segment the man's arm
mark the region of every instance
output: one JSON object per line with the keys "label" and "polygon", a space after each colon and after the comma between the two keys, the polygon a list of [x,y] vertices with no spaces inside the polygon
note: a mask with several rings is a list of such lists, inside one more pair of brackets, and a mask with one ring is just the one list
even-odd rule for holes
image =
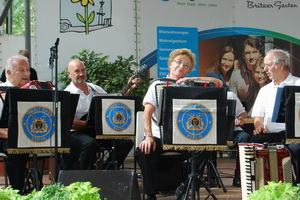
{"label": "man's arm", "polygon": [[7,139],[8,137],[8,128],[0,128],[0,138],[3,138]]}
{"label": "man's arm", "polygon": [[235,120],[235,126],[240,127],[244,125],[244,123],[243,119],[247,118],[248,116],[247,112],[244,112],[240,114]]}
{"label": "man's arm", "polygon": [[144,130],[146,137],[140,144],[139,146],[140,150],[146,154],[149,154],[151,151],[152,150],[154,151],[156,147],[156,144],[153,138],[152,128],[151,124],[152,120],[152,115],[155,109],[155,108],[152,104],[148,103],[145,106],[143,117],[144,125]]}
{"label": "man's arm", "polygon": [[204,81],[211,82],[215,84],[216,86],[220,86],[220,88],[223,84],[224,83],[220,80],[216,78],[212,77],[185,77],[183,78],[182,78],[176,81],[176,84],[179,84],[183,82],[191,80],[192,81],[197,81],[195,80]]}
{"label": "man's arm", "polygon": [[255,135],[268,133],[268,130],[264,128],[264,117],[255,117],[254,120],[254,126],[255,130],[254,128],[253,133]]}

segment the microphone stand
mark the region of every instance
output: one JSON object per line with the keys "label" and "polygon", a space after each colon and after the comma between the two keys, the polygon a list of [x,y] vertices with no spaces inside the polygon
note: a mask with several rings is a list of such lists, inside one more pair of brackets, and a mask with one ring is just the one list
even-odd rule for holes
{"label": "microphone stand", "polygon": [[58,73],[58,50],[59,38],[56,39],[55,45],[50,48],[50,53],[49,66],[52,70],[53,66],[53,60],[54,62],[54,71],[55,81],[54,83],[55,87],[53,100],[54,104],[55,125],[55,143],[54,148],[55,146],[54,157],[55,155],[54,164],[54,181],[57,182],[58,178],[58,136],[58,118],[57,120],[58,112],[58,79],[57,81]]}

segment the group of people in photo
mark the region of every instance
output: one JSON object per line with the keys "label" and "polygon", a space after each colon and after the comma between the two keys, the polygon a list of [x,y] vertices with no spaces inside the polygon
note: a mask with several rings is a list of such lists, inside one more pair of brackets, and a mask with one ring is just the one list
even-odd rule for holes
{"label": "group of people in photo", "polygon": [[234,47],[229,45],[220,48],[216,58],[213,63],[208,69],[207,76],[211,77],[215,77],[223,81],[223,85],[227,86],[229,90],[235,93],[238,97],[245,107],[246,111],[250,114],[257,94],[260,88],[270,82],[270,81],[264,70],[264,65],[263,61],[264,57],[263,47],[258,39],[253,37],[249,37],[244,41],[242,50],[241,54],[241,58],[236,59],[236,54],[239,52],[235,52]]}
{"label": "group of people in photo", "polygon": [[[186,48],[176,49],[171,52],[168,59],[169,75],[164,78],[172,79],[177,84],[189,81],[205,81],[226,88],[227,98],[236,101],[234,129],[232,140],[235,146],[241,143],[272,143],[285,144],[286,136],[285,123],[276,123],[271,121],[277,88],[283,87],[287,85],[300,85],[300,78],[291,74],[291,56],[288,51],[277,48],[266,49],[258,37],[247,37],[239,49],[243,52],[236,52],[236,46],[227,44],[219,47],[215,57],[211,65],[206,67],[206,76],[192,77],[187,77],[194,69],[197,63],[195,54]],[[73,94],[79,94],[79,99],[70,133],[70,153],[60,156],[60,169],[67,170],[90,170],[95,169],[96,155],[100,147],[112,149],[112,140],[97,141],[95,127],[86,126],[86,116],[89,111],[90,104],[94,95],[107,93],[104,89],[92,83],[86,82],[88,74],[86,72],[85,63],[77,59],[72,59],[67,66],[67,73],[71,81],[65,90]],[[157,200],[156,194],[160,191],[157,187],[158,180],[157,165],[162,158],[164,152],[160,126],[157,122],[159,111],[156,89],[156,84],[162,84],[162,80],[158,79],[151,83],[143,99],[144,112],[143,114],[144,138],[140,144],[136,144],[137,148],[135,152],[142,175],[143,193],[147,195],[148,200]],[[22,50],[19,54],[8,59],[4,72],[5,81],[2,77],[0,86],[20,87],[26,84],[31,80],[37,80],[37,75],[34,69],[30,67],[30,56],[27,51]],[[7,154],[7,171],[11,187],[22,191],[24,187],[26,164],[29,158],[28,154],[8,154],[7,150],[8,128],[0,128],[0,151]],[[116,160],[119,168],[134,146],[133,140],[118,140],[114,144],[116,148]],[[300,145],[290,143],[287,147],[291,153],[294,169],[294,184],[300,183],[300,160],[297,156],[300,152]],[[204,170],[207,165],[209,155],[207,151],[196,151],[196,171],[203,178]],[[254,129],[252,133],[248,133],[243,130],[244,119],[250,117],[254,119]],[[240,187],[240,177],[239,156],[237,156],[233,185]],[[138,85],[139,79],[133,76],[127,81],[133,83],[125,95],[130,95],[130,91],[134,90]],[[182,180],[182,184],[178,185],[175,195],[176,199],[181,199],[185,180]],[[111,153],[101,170],[110,170],[109,163],[112,159]],[[3,109],[4,100],[0,101],[0,116]],[[217,157],[214,155],[214,163]],[[27,52],[27,56],[22,54]]]}

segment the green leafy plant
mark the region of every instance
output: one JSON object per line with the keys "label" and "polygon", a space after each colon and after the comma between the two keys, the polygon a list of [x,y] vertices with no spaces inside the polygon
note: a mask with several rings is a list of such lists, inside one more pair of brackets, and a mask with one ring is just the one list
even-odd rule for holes
{"label": "green leafy plant", "polygon": [[299,191],[299,187],[295,186],[292,185],[292,183],[278,182],[270,181],[264,186],[255,191],[248,196],[248,200],[296,200],[300,199]]}
{"label": "green leafy plant", "polygon": [[[103,56],[102,53],[98,53],[85,49],[84,49],[77,55],[72,56],[72,59],[78,59],[82,61],[86,66],[87,78],[87,82],[90,82],[100,86],[108,93],[120,93],[127,84],[129,79],[133,74],[134,70],[138,65],[134,60],[133,56],[126,58],[119,56],[117,58],[114,62],[108,62],[108,56]],[[129,94],[133,96],[138,96],[143,98],[149,86],[149,83],[151,79],[144,76],[141,80],[139,85]],[[67,68],[62,72],[58,74],[58,80],[61,85],[63,90],[71,81],[67,74]]]}
{"label": "green leafy plant", "polygon": [[[45,186],[39,191],[33,190],[30,194],[23,196],[19,194],[18,195],[19,190],[13,190],[13,189],[9,187],[5,189],[0,189],[0,199],[3,200],[101,200],[99,192],[101,188],[93,187],[91,183],[92,182],[76,182],[69,185],[70,186],[65,186],[60,183],[55,183],[51,185],[47,186]],[[108,200],[105,197],[104,200]]]}
{"label": "green leafy plant", "polygon": [[8,187],[4,189],[0,188],[0,199],[3,200],[17,200],[21,198],[21,196],[22,195],[18,194],[19,190],[15,190],[10,187]]}

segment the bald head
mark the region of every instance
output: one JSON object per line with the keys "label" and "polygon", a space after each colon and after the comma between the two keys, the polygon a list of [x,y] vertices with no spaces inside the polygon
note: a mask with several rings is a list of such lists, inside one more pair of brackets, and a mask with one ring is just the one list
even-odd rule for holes
{"label": "bald head", "polygon": [[71,60],[68,64],[68,72],[67,72],[69,77],[75,85],[79,84],[85,84],[86,78],[87,78],[85,66],[84,66],[83,62],[77,59],[73,59],[75,60]]}

